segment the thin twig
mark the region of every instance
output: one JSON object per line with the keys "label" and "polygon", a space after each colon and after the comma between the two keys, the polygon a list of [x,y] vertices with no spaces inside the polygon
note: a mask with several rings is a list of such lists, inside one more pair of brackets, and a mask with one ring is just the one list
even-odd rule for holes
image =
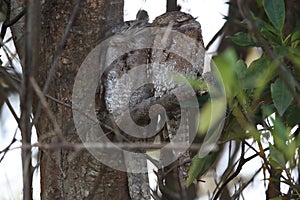
{"label": "thin twig", "polygon": [[20,120],[15,111],[9,100],[6,98],[5,100],[5,104],[6,103],[8,108],[15,119],[19,127],[20,123]]}
{"label": "thin twig", "polygon": [[227,27],[227,23],[225,23],[222,27],[213,37],[206,46],[205,49],[206,50],[208,50],[211,45],[215,42],[217,38],[221,36],[225,28],[226,25]]}
{"label": "thin twig", "polygon": [[5,22],[6,24],[9,20],[10,21],[11,5],[10,0],[6,0],[4,1],[7,6],[6,18],[1,28],[0,36],[2,40],[3,40],[7,30],[8,26],[5,25]]}
{"label": "thin twig", "polygon": [[9,27],[13,25],[19,21],[25,14],[26,12],[26,8],[25,8],[18,14],[16,15],[18,16],[16,16],[11,20],[4,23],[5,26]]}
{"label": "thin twig", "polygon": [[[77,0],[72,12],[69,20],[67,25],[63,36],[59,43],[57,50],[56,50],[52,64],[50,68],[49,74],[43,88],[43,95],[47,95],[46,94],[50,85],[51,80],[54,74],[58,64],[59,59],[63,51],[65,43],[71,29],[73,23],[75,19],[76,14],[79,9],[79,5],[81,1],[82,0]],[[32,125],[34,125],[37,121],[40,115],[41,111],[41,102],[39,102],[37,108],[34,119]]]}
{"label": "thin twig", "polygon": [[10,19],[11,8],[10,1],[9,2],[7,5],[7,9],[6,18],[3,24],[2,25],[0,35],[3,40],[4,38],[8,27],[9,27],[13,25],[19,21],[25,14],[26,12],[26,8],[25,8],[11,20]]}
{"label": "thin twig", "polygon": [[53,124],[55,133],[56,133],[61,141],[64,141],[64,139],[62,135],[62,132],[57,122],[55,117],[50,108],[38,85],[33,77],[30,77],[30,82],[42,105],[45,111],[52,123]]}
{"label": "thin twig", "polygon": [[26,149],[30,149],[33,147],[37,147],[43,150],[57,150],[62,148],[67,149],[71,149],[77,151],[83,149],[121,149],[119,148],[126,150],[145,150],[143,151],[150,150],[159,150],[163,148],[165,149],[178,150],[183,150],[187,149],[187,147],[192,150],[198,150],[202,146],[199,144],[193,144],[189,146],[190,145],[184,144],[180,144],[164,143],[160,144],[146,143],[128,143],[122,142],[118,143],[96,142],[95,143],[91,142],[86,142],[82,144],[80,143],[70,143],[66,141],[54,143],[46,144],[39,143],[29,144],[24,144],[23,143],[21,147],[16,147],[13,149],[17,149],[21,148]]}
{"label": "thin twig", "polygon": [[16,51],[15,53],[11,52],[11,49],[7,47],[3,41],[3,38],[0,38],[0,45],[3,49],[3,51],[8,60],[9,65],[16,71],[12,61],[15,59],[16,59],[16,61],[20,63],[20,60],[16,58],[18,57],[16,57],[17,55]]}
{"label": "thin twig", "polygon": [[11,150],[11,146],[17,141],[16,138],[16,134],[18,129],[16,129],[12,140],[11,141],[9,145],[2,150],[0,152],[1,155],[3,153],[2,157],[0,159],[0,164],[1,162],[5,156],[8,151]]}
{"label": "thin twig", "polygon": [[217,200],[219,197],[222,191],[229,182],[233,180],[237,175],[238,177],[238,175],[242,169],[243,165],[247,162],[245,162],[244,154],[245,150],[245,146],[243,142],[242,144],[241,157],[239,161],[239,163],[234,173],[227,178],[219,188],[217,192],[214,196],[213,200]]}
{"label": "thin twig", "polygon": [[259,173],[262,169],[262,167],[260,167],[252,176],[250,180],[249,180],[245,183],[241,185],[241,186],[231,197],[231,199],[238,199],[238,198],[242,193],[242,192],[250,183],[254,181],[254,179]]}
{"label": "thin twig", "polygon": [[72,108],[72,105],[70,104],[65,103],[61,101],[56,98],[53,97],[49,95],[45,95],[45,97],[55,102],[68,108]]}

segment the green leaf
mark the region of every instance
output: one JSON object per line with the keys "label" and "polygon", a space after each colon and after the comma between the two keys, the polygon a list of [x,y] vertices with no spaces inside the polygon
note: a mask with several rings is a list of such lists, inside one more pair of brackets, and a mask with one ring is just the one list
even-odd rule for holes
{"label": "green leaf", "polygon": [[255,46],[256,44],[256,42],[254,40],[248,33],[238,32],[239,33],[235,33],[233,36],[229,36],[230,39],[235,43],[240,46]]}
{"label": "green leaf", "polygon": [[[210,126],[211,127],[218,127],[220,122],[219,119],[222,118],[223,110],[224,112],[223,108],[226,106],[223,99],[211,99],[211,101],[206,102],[202,107],[200,112],[199,121],[198,131],[200,135],[202,134],[206,134]],[[212,113],[213,111],[213,115]]]}
{"label": "green leaf", "polygon": [[296,48],[298,45],[300,41],[300,30],[295,31],[292,35],[291,38],[292,47]]}
{"label": "green leaf", "polygon": [[257,25],[259,29],[261,34],[267,39],[270,44],[281,45],[282,43],[282,36],[280,32],[271,24],[268,23],[262,19],[258,18],[254,18]]}
{"label": "green leaf", "polygon": [[219,55],[214,58],[214,62],[216,65],[219,71],[224,84],[225,89],[227,98],[230,103],[234,98],[240,91],[240,86],[238,82],[237,75],[236,71],[238,67],[237,56],[234,50],[230,48],[223,53]]}
{"label": "green leaf", "polygon": [[262,114],[264,115],[261,117],[265,118],[268,117],[273,113],[275,112],[275,109],[273,104],[268,104],[270,105],[265,105],[261,106]]}
{"label": "green leaf", "polygon": [[254,19],[259,28],[260,31],[264,30],[268,32],[270,33],[268,34],[273,34],[273,37],[277,35],[278,35],[278,30],[271,24],[260,18],[256,17],[254,17]]}
{"label": "green leaf", "polygon": [[237,74],[239,80],[243,79],[246,75],[247,68],[247,64],[242,60],[238,60],[237,65],[238,63],[236,70],[235,70]]}
{"label": "green leaf", "polygon": [[285,114],[286,122],[288,126],[292,127],[298,124],[300,119],[300,107],[298,106],[292,106],[294,105],[290,106],[286,111]]}
{"label": "green leaf", "polygon": [[277,30],[281,32],[282,31],[285,19],[285,4],[284,0],[264,0],[263,5],[266,13],[271,22]]}
{"label": "green leaf", "polygon": [[212,107],[211,102],[208,102],[202,107],[201,112],[199,119],[199,130],[198,130],[201,135],[206,133],[210,125],[211,118],[212,110],[211,112]]}
{"label": "green leaf", "polygon": [[252,62],[248,69],[247,69],[245,78],[243,80],[243,88],[247,89],[251,89],[265,86],[273,77],[274,75],[274,67],[270,60],[265,56],[263,56],[258,59]]}
{"label": "green leaf", "polygon": [[274,104],[280,115],[281,117],[293,100],[293,98],[292,96],[286,87],[284,82],[280,79],[278,78],[271,86],[271,93]]}
{"label": "green leaf", "polygon": [[282,122],[277,118],[273,119],[272,120],[272,121],[274,125],[274,131],[272,132],[274,137],[274,142],[277,146],[277,148],[283,149],[285,147],[286,143],[287,142],[289,138],[289,134],[286,128]]}
{"label": "green leaf", "polygon": [[283,153],[274,146],[271,144],[269,144],[270,150],[270,164],[274,167],[279,168],[279,169],[284,167],[286,163],[285,157],[284,157]]}
{"label": "green leaf", "polygon": [[290,53],[288,57],[295,65],[296,67],[297,69],[297,67],[300,68],[300,49],[298,48],[289,48]]}
{"label": "green leaf", "polygon": [[188,178],[186,182],[186,186],[188,187],[197,177],[199,175],[204,175],[212,166],[216,160],[220,152],[221,151],[215,151],[217,152],[212,152],[206,156],[204,157],[199,157],[198,153],[192,160],[192,163],[188,173]]}
{"label": "green leaf", "polygon": [[290,53],[288,48],[283,46],[276,46],[278,47],[274,47],[274,52],[277,58],[279,59],[289,55],[289,53]]}
{"label": "green leaf", "polygon": [[290,128],[286,127],[282,121],[278,118],[274,118],[276,119],[272,119],[272,121],[274,125],[274,130],[273,128],[272,133],[274,141],[274,145],[275,145],[277,150],[279,150],[284,157],[285,161],[289,161],[291,165],[294,164],[294,159],[297,147],[297,142],[296,144],[295,140],[290,140]]}

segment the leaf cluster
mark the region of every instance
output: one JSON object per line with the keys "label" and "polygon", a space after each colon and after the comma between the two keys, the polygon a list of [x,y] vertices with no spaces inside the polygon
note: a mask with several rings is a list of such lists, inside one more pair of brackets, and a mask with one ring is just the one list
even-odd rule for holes
{"label": "leaf cluster", "polygon": [[[298,17],[293,19],[295,22],[292,30],[287,32],[287,26],[290,20],[287,16],[288,9],[284,0],[259,0],[250,2],[255,5],[255,10],[249,8],[246,1],[240,1],[236,4],[230,1],[230,7],[236,6],[236,12],[240,12],[241,19],[231,20],[239,23],[232,26],[241,26],[245,31],[236,32],[232,35],[225,35],[225,38],[230,38],[238,47],[245,48],[248,52],[257,51],[261,54],[255,58],[249,53],[246,59],[239,58],[235,49],[231,47],[219,55],[215,56],[214,61],[221,75],[224,84],[228,106],[228,114],[221,141],[222,145],[230,141],[238,141],[245,145],[251,138],[259,148],[255,150],[256,156],[260,157],[263,163],[262,169],[270,173],[275,169],[280,175],[276,181],[286,183],[290,188],[287,194],[280,193],[280,197],[300,198],[300,191],[296,184],[300,181],[292,178],[292,171],[296,171],[300,175],[299,158],[299,152],[300,141],[299,137],[300,123],[300,31],[300,15],[294,14]],[[221,155],[221,151],[217,151],[204,158],[194,158],[191,167],[187,184],[191,184],[193,180],[202,175],[210,168],[217,159],[215,154]],[[221,193],[214,192],[214,199]],[[268,148],[261,148],[265,142]],[[275,177],[265,177],[266,180],[270,180]],[[219,181],[225,183],[226,179]],[[241,158],[245,155],[242,153]]]}

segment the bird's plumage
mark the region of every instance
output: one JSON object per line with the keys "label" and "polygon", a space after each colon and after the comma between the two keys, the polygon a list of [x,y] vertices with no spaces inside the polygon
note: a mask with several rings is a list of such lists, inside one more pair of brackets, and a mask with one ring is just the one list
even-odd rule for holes
{"label": "bird's plumage", "polygon": [[[203,71],[203,62],[193,65],[187,60],[172,52],[168,49],[155,49],[155,42],[161,42],[160,36],[154,36],[154,49],[138,49],[134,51],[130,51],[115,61],[106,71],[101,80],[100,95],[103,103],[101,111],[113,116],[116,121],[120,120],[124,111],[149,98],[155,98],[159,99],[165,95],[171,95],[176,88],[180,87],[180,83],[173,79],[170,79],[170,72],[176,73],[188,78],[195,79],[202,79],[201,75]],[[126,22],[112,30],[111,34],[123,33],[136,28],[141,29],[148,27],[169,27],[173,30],[177,31],[193,39],[201,47],[203,47],[203,43],[201,31],[201,27],[194,17],[186,13],[176,11],[169,12],[157,17],[151,24],[144,20]],[[132,199],[150,199],[150,191],[149,184],[143,184],[149,180],[146,173],[141,174],[129,175],[128,177],[131,189],[129,189]],[[161,134],[163,134],[163,142],[179,142],[177,141],[172,141],[181,123],[181,110],[179,106],[168,113],[167,120]],[[180,177],[181,182],[186,180],[187,176],[187,172],[189,165],[189,152],[187,151],[182,153],[179,159],[179,165],[177,170]],[[153,83],[133,90],[135,82],[139,82],[139,79],[146,79]],[[150,140],[124,136],[126,133],[122,133],[126,140],[132,142],[146,142],[153,141],[153,136]],[[138,71],[134,76],[136,80],[132,80],[132,76],[128,77],[128,72],[137,66],[144,65],[143,69]],[[189,127],[183,127],[181,131],[186,135],[185,140],[189,140]],[[141,126],[146,125],[147,120],[137,124]],[[146,159],[143,162],[147,167]]]}

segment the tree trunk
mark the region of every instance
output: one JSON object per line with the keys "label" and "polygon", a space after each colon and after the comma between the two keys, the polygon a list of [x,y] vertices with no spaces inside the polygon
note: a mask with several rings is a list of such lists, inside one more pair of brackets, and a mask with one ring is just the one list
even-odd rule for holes
{"label": "tree trunk", "polygon": [[[104,38],[104,34],[111,28],[123,21],[123,0],[92,0],[86,1],[58,0],[56,1],[47,1],[42,5],[41,20],[41,48],[40,52],[41,64],[36,71],[37,76],[35,78],[39,86],[43,88],[50,73],[50,68],[57,56],[58,49],[61,48],[62,52],[59,58],[46,95],[53,97],[48,99],[48,104],[51,112],[55,114],[55,119],[61,131],[53,130],[55,126],[53,121],[48,118],[43,107],[40,116],[38,113],[38,106],[40,99],[35,97],[33,103],[33,110],[35,115],[38,119],[36,125],[40,145],[49,144],[54,145],[59,144],[63,144],[51,149],[42,148],[40,160],[41,174],[41,199],[129,199],[127,186],[126,173],[114,170],[104,165],[97,160],[87,151],[83,149],[75,151],[74,148],[68,149],[63,146],[66,142],[73,143],[79,143],[81,142],[76,132],[73,121],[71,108],[66,105],[72,105],[72,101],[71,97],[75,78],[78,69],[85,58],[88,54],[97,44],[97,42]],[[23,39],[20,35],[20,31],[24,30],[19,22],[11,29],[15,38],[19,39],[16,43],[20,57],[23,59],[22,47]],[[65,43],[59,46],[63,36],[77,2],[80,2],[79,7]],[[21,5],[17,1],[12,1],[12,5],[16,8]]]}

